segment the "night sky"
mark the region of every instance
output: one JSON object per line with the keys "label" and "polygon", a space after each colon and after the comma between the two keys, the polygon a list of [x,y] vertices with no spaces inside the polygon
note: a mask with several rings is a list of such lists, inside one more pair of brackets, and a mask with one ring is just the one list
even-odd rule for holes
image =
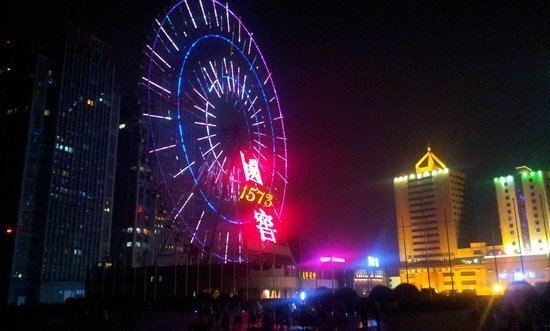
{"label": "night sky", "polygon": [[[349,247],[362,255],[367,247],[381,255],[386,230],[387,250],[395,254],[397,250],[393,193],[393,177],[410,172],[429,142],[433,150],[449,167],[465,172],[469,179],[471,240],[489,240],[488,223],[496,224],[496,205],[492,180],[494,176],[512,173],[515,166],[525,164],[535,169],[550,169],[550,31],[548,15],[550,7],[542,2],[504,3],[500,5],[416,5],[411,3],[389,4],[385,1],[247,1],[230,1],[230,5],[254,34],[270,66],[285,114],[289,147],[289,190],[286,220],[294,229],[293,233],[316,238],[319,246],[339,252]],[[113,1],[19,2],[2,13],[7,16],[1,21],[10,29],[45,40],[54,39],[69,20],[82,24],[114,45],[119,61],[119,82],[128,100],[134,92],[135,77],[145,39],[154,18],[166,2]]]}

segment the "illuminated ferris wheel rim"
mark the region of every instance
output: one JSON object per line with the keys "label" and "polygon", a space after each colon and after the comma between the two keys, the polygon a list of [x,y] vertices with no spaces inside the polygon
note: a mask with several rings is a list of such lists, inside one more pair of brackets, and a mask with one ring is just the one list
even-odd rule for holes
{"label": "illuminated ferris wheel rim", "polygon": [[[182,62],[177,79],[177,115],[178,125],[180,130],[179,135],[181,145],[181,149],[185,158],[186,166],[181,170],[183,171],[188,168],[193,177],[193,182],[198,185],[199,180],[191,166],[195,161],[191,162],[185,144],[183,134],[184,128],[187,123],[182,123],[182,109],[181,104],[182,90],[186,81],[184,74],[188,59],[195,49],[207,40],[216,40],[224,42],[230,45],[232,49],[237,50],[242,59],[246,61],[248,68],[253,74],[256,82],[260,88],[263,101],[266,106],[266,112],[269,117],[269,124],[272,141],[279,137],[282,141],[272,144],[272,152],[281,158],[284,162],[284,168],[281,173],[277,171],[278,176],[282,179],[282,191],[280,199],[280,206],[277,219],[280,222],[280,216],[282,212],[286,195],[287,175],[287,164],[286,135],[284,128],[283,118],[277,93],[271,73],[268,68],[264,57],[252,35],[237,16],[229,9],[228,5],[224,5],[216,0],[211,1],[215,14],[216,12],[216,5],[224,11],[227,19],[227,32],[230,32],[231,23],[237,22],[239,33],[239,43],[240,39],[241,28],[245,34],[244,40],[248,35],[248,55],[252,47],[261,60],[261,66],[265,69],[266,73],[265,79],[260,79],[258,71],[259,67],[254,68],[254,64],[247,58],[243,49],[231,39],[219,33],[211,33],[200,35],[196,38],[185,38],[185,46],[181,49],[185,50],[185,55],[180,57]],[[143,77],[146,82],[149,104],[151,103],[152,86],[165,91],[172,97],[173,96],[170,90],[164,88],[152,79],[153,61],[153,53],[163,62],[169,66],[157,52],[157,44],[163,35],[170,41],[179,54],[183,53],[176,45],[169,35],[165,28],[167,20],[171,25],[170,17],[176,9],[185,6],[196,30],[198,30],[197,25],[189,7],[189,0],[184,0],[176,3],[162,18],[161,22],[157,21],[158,27],[155,31],[155,36],[151,47],[148,46],[152,53],[150,57],[147,78]],[[209,200],[202,188],[197,189],[204,200],[212,211],[217,212],[216,208]],[[166,175],[162,170],[159,157],[157,157],[162,178],[167,190],[169,190]],[[265,89],[262,87],[268,83],[272,91],[273,100],[268,100]],[[280,120],[280,132],[276,138],[273,124],[274,120]],[[200,5],[205,23],[208,27],[208,23],[203,8],[203,1],[197,0]],[[276,170],[274,157],[271,178],[271,184],[275,179],[275,174]],[[282,156],[280,151],[275,151],[275,146],[281,142],[283,146]],[[272,111],[270,103],[275,100],[275,105],[272,109],[279,112],[275,114],[276,117],[272,116]],[[194,238],[196,235],[186,222],[183,222]],[[208,137],[208,142],[211,148],[214,148],[212,140]],[[235,221],[225,218],[230,223],[241,224],[241,222]],[[193,193],[184,202],[183,208],[192,197]],[[205,123],[208,119],[208,115],[205,111]],[[163,117],[160,115],[149,115],[152,117]],[[162,149],[166,147],[155,148],[154,151]],[[149,118],[150,126],[153,118]],[[248,91],[246,94],[250,102]],[[244,85],[242,89],[244,94],[245,90]],[[230,22],[230,16],[234,22]],[[155,140],[153,136],[153,144],[155,144]],[[221,163],[216,158],[216,162]],[[196,241],[201,241],[197,237]],[[206,129],[210,127],[207,124]],[[204,214],[204,210],[201,218]]]}
{"label": "illuminated ferris wheel rim", "polygon": [[[275,97],[276,107],[279,111],[278,119],[283,117],[277,92],[271,73],[263,55],[259,47],[249,31],[238,16],[234,12],[230,10],[228,4],[225,5],[215,0],[210,0],[214,5],[218,5],[226,11],[227,15],[231,15],[232,18],[237,21],[239,25],[244,31],[250,39],[249,45],[254,45],[254,48],[260,57],[264,68],[268,69],[268,74],[266,79],[262,85],[269,81]],[[212,37],[221,39],[227,42],[234,48],[238,50],[243,57],[248,63],[250,68],[255,74],[258,84],[260,81],[253,66],[243,53],[241,49],[225,36],[213,34],[209,34],[200,37],[194,40],[191,45],[184,58],[178,78],[178,97],[177,102],[180,102],[179,96],[181,95],[180,87],[182,74],[187,58],[193,49],[199,42]],[[195,23],[193,16],[187,4],[189,0],[183,0],[178,2],[165,14],[156,31],[152,49],[155,49],[162,31],[167,36],[168,36],[163,27],[173,11],[185,3],[190,16]],[[283,174],[279,174],[285,183],[285,189],[283,190],[279,214],[281,216],[286,196],[286,187],[288,172],[286,165]],[[284,146],[284,156],[285,164],[287,159],[286,140],[286,132],[284,128],[284,123],[281,119],[282,134],[282,138]],[[149,63],[149,78],[151,75],[152,60]],[[268,101],[262,89],[264,100],[267,105]],[[215,209],[212,204],[209,204],[210,208]],[[148,80],[147,84],[155,84]],[[202,8],[202,1],[199,1]],[[189,165],[189,158],[186,160]],[[189,169],[193,174],[193,169]],[[275,177],[273,172],[272,177]],[[178,104],[178,111],[180,110]],[[195,184],[197,181],[195,177]],[[170,39],[173,44],[174,42]]]}

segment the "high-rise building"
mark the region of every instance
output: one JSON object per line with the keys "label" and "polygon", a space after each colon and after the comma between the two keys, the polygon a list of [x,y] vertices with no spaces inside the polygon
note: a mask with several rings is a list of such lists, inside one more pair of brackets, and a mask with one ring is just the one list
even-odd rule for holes
{"label": "high-rise building", "polygon": [[19,244],[16,253],[19,262],[28,266],[39,266],[30,272],[39,272],[32,277],[39,277],[41,258],[41,234],[44,230],[45,211],[47,207],[47,201],[52,148],[55,137],[55,120],[57,101],[56,67],[52,60],[36,45],[19,38],[6,38],[1,41],[0,50],[0,141],[2,151],[0,179],[0,210],[2,214],[0,218],[0,301],[5,303],[8,297],[10,277],[22,277],[23,273],[12,274],[11,269],[16,233]]}
{"label": "high-rise building", "polygon": [[[155,226],[157,211],[157,197],[154,189],[153,174],[150,155],[147,148],[147,133],[145,124],[140,113],[134,113],[129,109],[127,118],[122,118],[119,127],[119,152],[117,156],[117,172],[115,198],[114,218],[116,221],[113,225],[111,255],[114,263],[121,263],[126,267],[140,267],[152,264],[155,250]],[[138,104],[134,109],[140,109]]]}
{"label": "high-rise building", "polygon": [[[48,164],[40,164],[40,158],[33,154],[37,146],[28,146],[25,155],[25,166],[11,273],[9,301],[13,303],[46,302],[58,302],[70,297],[83,295],[86,269],[105,260],[109,253],[117,141],[117,134],[120,99],[115,91],[114,76],[114,55],[107,44],[77,27],[70,30],[65,48],[62,75],[59,88],[59,99],[56,112],[41,106],[36,111],[44,116],[55,116],[54,138],[46,144]],[[25,190],[27,183],[32,187],[36,178],[33,172],[42,167],[49,169],[44,181],[48,186],[34,194]],[[37,217],[30,212],[39,208]],[[40,132],[36,133],[30,128],[29,137]]]}
{"label": "high-rise building", "polygon": [[506,254],[541,254],[549,251],[549,238],[550,218],[549,214],[550,196],[550,171],[534,171],[525,166],[516,167],[516,174],[494,178],[503,248]]}
{"label": "high-rise building", "polygon": [[427,153],[416,163],[414,173],[394,178],[394,186],[396,205],[396,218],[398,233],[400,262],[413,262],[452,259],[456,255],[460,224],[464,214],[464,200],[465,178],[464,174],[450,169],[428,149]]}

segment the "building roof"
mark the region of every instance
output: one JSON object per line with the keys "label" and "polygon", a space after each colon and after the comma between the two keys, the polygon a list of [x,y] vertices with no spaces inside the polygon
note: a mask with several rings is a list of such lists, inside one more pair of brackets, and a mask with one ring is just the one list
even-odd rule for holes
{"label": "building roof", "polygon": [[435,154],[431,152],[431,148],[427,146],[427,153],[416,163],[415,168],[416,174],[423,173],[429,171],[448,168]]}

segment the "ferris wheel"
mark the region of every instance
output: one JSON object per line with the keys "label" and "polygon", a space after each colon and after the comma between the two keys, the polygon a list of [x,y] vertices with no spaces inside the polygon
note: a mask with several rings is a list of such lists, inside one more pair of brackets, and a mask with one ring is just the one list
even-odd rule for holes
{"label": "ferris wheel", "polygon": [[224,261],[242,262],[247,258],[246,252],[252,247],[263,247],[279,243],[280,226],[287,185],[287,142],[281,109],[271,73],[253,35],[228,6],[217,1],[197,0],[184,0],[176,3],[154,22],[154,32],[145,49],[147,56],[145,70],[140,82],[146,90],[143,118],[147,120],[150,146],[148,152],[154,161],[156,179],[162,201],[166,206],[167,221],[171,224],[170,231],[181,231],[188,242]]}

